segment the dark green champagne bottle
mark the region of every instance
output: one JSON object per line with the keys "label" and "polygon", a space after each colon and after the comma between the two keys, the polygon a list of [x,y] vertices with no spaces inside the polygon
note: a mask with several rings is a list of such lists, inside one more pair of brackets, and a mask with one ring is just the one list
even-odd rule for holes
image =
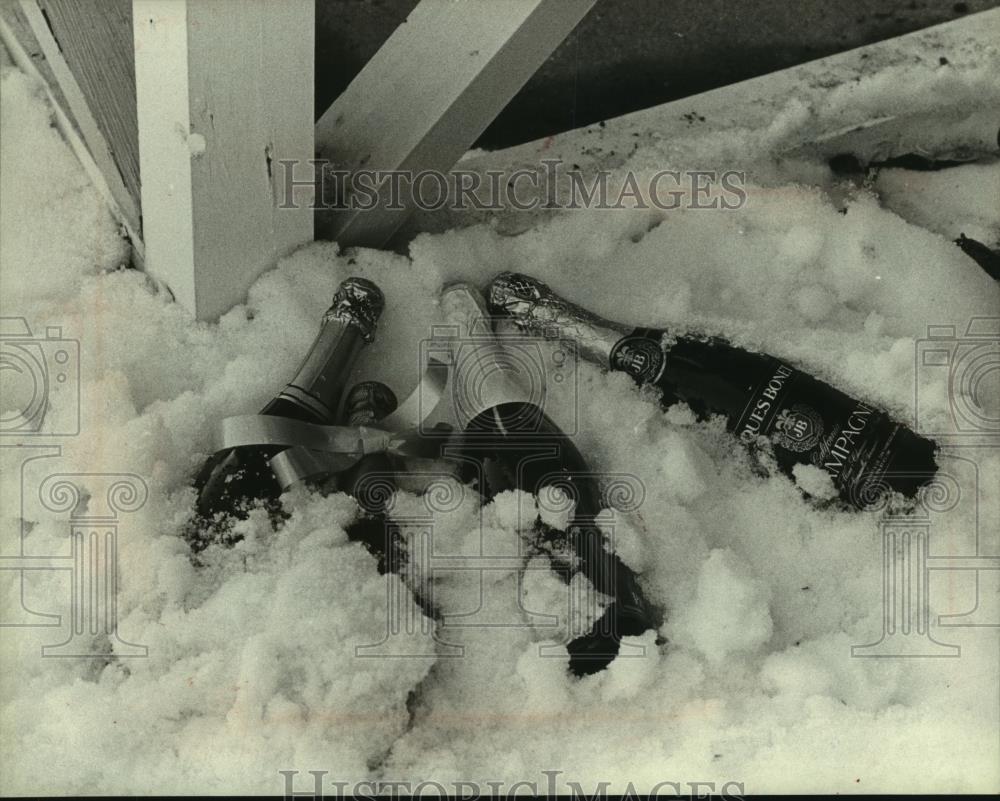
{"label": "dark green champagne bottle", "polygon": [[[365,455],[349,468],[325,475],[313,476],[308,482],[314,490],[323,494],[342,492],[354,496],[361,513],[345,530],[350,541],[359,542],[378,560],[379,574],[394,573],[408,579],[409,552],[399,529],[390,516],[391,503],[397,490],[404,489],[421,492],[420,481],[410,481],[414,462],[424,467],[433,466],[436,478],[446,472],[446,463],[436,459],[442,442],[440,435],[421,441],[410,441],[405,453],[376,452]],[[398,400],[390,388],[379,381],[367,381],[355,385],[347,395],[343,417],[345,425],[362,427],[375,426],[398,408]],[[426,616],[433,618],[439,616],[429,595],[419,583],[419,577],[410,577],[409,586],[415,600]]]}
{"label": "dark green champagne bottle", "polygon": [[[614,554],[606,550],[604,535],[594,519],[603,507],[598,480],[571,439],[530,399],[514,378],[498,368],[497,353],[502,345],[488,334],[480,333],[456,344],[452,372],[454,406],[462,437],[449,447],[478,468],[465,476],[485,483],[478,488],[485,501],[502,491],[518,489],[537,495],[548,485],[562,490],[576,502],[567,531],[554,530],[537,519],[536,526],[564,576],[581,570],[599,592],[613,599],[587,634],[568,643],[571,671],[578,676],[593,673],[607,666],[619,652],[622,637],[638,635],[659,625],[660,613],[646,600],[636,575]],[[444,289],[441,302],[451,320],[462,318],[461,330],[474,331],[476,318],[487,321],[489,315],[479,291],[467,284],[456,284]]]}
{"label": "dark green champagne bottle", "polygon": [[671,336],[663,329],[637,328],[603,319],[555,294],[546,284],[521,274],[503,273],[495,278],[487,291],[492,311],[507,314],[522,331],[575,341],[583,356],[612,370],[628,373],[638,383],[659,387],[664,408],[683,400],[700,418],[722,414],[730,431],[751,449],[769,441],[779,470],[792,478],[795,465],[814,465],[828,473],[841,500],[852,507],[865,508],[884,501],[891,491],[912,499],[937,474],[936,445],[892,419],[886,412],[850,396],[772,356],[743,350],[722,339],[713,337]]}
{"label": "dark green champagne bottle", "polygon": [[[375,284],[365,279],[353,277],[342,282],[323,318],[320,331],[293,379],[259,413],[325,425],[335,424],[339,418],[350,371],[361,349],[372,340],[384,303],[383,295]],[[228,544],[234,541],[229,534],[233,520],[244,517],[252,506],[263,504],[276,522],[282,517],[278,499],[282,490],[267,462],[283,447],[261,445],[227,449],[217,452],[206,461],[194,480],[197,497],[194,517],[188,529],[188,540],[197,552],[213,542]]]}
{"label": "dark green champagne bottle", "polygon": [[[405,557],[405,549],[397,534],[387,523],[386,515],[387,505],[396,487],[395,473],[398,469],[395,458],[386,452],[367,454],[353,466],[330,477],[317,486],[318,491],[325,493],[340,491],[353,495],[359,503],[361,514],[347,529],[348,538],[360,542],[379,560],[379,573],[397,572]],[[345,424],[351,426],[371,426],[394,411],[399,403],[391,388],[380,382],[370,381],[355,385],[348,394],[345,406]]]}

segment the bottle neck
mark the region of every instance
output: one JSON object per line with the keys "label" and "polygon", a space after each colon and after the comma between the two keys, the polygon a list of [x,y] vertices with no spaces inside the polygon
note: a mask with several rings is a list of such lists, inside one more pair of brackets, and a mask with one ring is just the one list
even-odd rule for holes
{"label": "bottle neck", "polygon": [[611,370],[629,373],[638,383],[651,383],[658,380],[664,368],[666,360],[663,342],[665,331],[653,329],[638,329],[605,319],[561,297],[545,284],[529,276],[515,273],[501,273],[491,283],[489,292],[491,308],[506,315],[507,325],[513,325],[523,332],[549,339],[574,341],[581,356]]}
{"label": "bottle neck", "polygon": [[398,405],[398,400],[390,388],[383,383],[376,381],[367,381],[355,385],[346,396],[343,417],[347,426],[372,426],[385,417],[395,411]]}
{"label": "bottle neck", "polygon": [[442,319],[447,325],[445,336],[434,344],[434,350],[447,351],[447,360],[451,363],[450,382],[452,409],[459,430],[463,430],[494,407],[536,406],[543,400],[529,365],[508,359],[504,349],[489,324],[489,316],[482,297],[476,288],[467,284],[453,284],[442,292],[440,300]]}
{"label": "bottle neck", "polygon": [[328,316],[321,330],[295,375],[275,399],[262,410],[262,414],[286,416],[324,424],[334,424],[337,420],[346,389],[350,371],[365,342],[364,333],[355,326]]}
{"label": "bottle neck", "polygon": [[514,308],[509,308],[510,315],[498,328],[513,325],[522,332],[550,339],[565,339],[575,343],[581,357],[616,370],[612,356],[620,342],[635,330],[630,326],[603,318],[555,294],[545,286],[545,292],[530,302],[511,304]]}
{"label": "bottle neck", "polygon": [[323,316],[322,327],[293,379],[275,399],[262,410],[262,414],[290,417],[323,424],[334,424],[339,420],[350,371],[362,347],[373,339],[378,319],[384,307],[384,297],[380,289],[369,280],[358,277],[349,277],[342,282],[335,293],[331,305]]}
{"label": "bottle neck", "polygon": [[634,328],[602,318],[568,302],[562,302],[559,313],[543,324],[530,317],[524,325],[521,320],[512,320],[510,324],[516,325],[520,330],[548,338],[574,341],[581,357],[612,371],[627,373],[640,384],[655,383],[662,374],[667,360],[663,340],[666,330]]}

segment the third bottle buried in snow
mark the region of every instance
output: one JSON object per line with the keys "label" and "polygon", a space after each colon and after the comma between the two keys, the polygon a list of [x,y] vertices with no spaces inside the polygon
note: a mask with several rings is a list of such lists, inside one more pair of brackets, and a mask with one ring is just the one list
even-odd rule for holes
{"label": "third bottle buried in snow", "polygon": [[502,273],[490,285],[488,298],[493,313],[507,313],[522,331],[575,341],[584,357],[632,376],[636,382],[661,388],[663,407],[683,400],[701,419],[717,413],[726,417],[728,429],[751,448],[763,438],[770,441],[779,470],[792,477],[795,465],[815,465],[829,474],[841,499],[853,507],[866,508],[894,490],[911,499],[937,472],[935,444],[892,420],[885,412],[853,398],[772,356],[745,351],[721,339],[684,336],[666,339],[664,330],[632,327],[605,320],[558,296],[545,284],[522,274]]}

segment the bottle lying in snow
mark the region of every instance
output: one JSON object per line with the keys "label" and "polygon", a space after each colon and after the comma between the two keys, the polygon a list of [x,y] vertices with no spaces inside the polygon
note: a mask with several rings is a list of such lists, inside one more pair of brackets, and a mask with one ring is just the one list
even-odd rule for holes
{"label": "bottle lying in snow", "polygon": [[[390,455],[385,452],[367,454],[348,469],[328,476],[314,477],[308,482],[318,491],[324,494],[340,491],[355,495],[361,504],[362,515],[346,529],[350,540],[362,542],[370,552],[378,558],[380,574],[390,570],[393,562],[392,554],[398,550],[399,544],[386,527],[385,515],[389,492],[364,492],[367,477],[377,476],[384,479],[393,474],[395,466]],[[381,382],[368,381],[355,385],[346,397],[344,416],[345,424],[351,426],[371,426],[397,408],[398,401],[391,389]],[[390,482],[382,481],[387,490]]]}
{"label": "bottle lying in snow", "polygon": [[[401,489],[420,494],[425,490],[427,482],[457,475],[457,468],[451,463],[438,457],[451,429],[446,424],[438,423],[432,436],[422,437],[411,431],[405,452],[384,450],[364,455],[347,469],[310,477],[307,482],[315,491],[325,494],[339,491],[354,496],[362,514],[345,529],[349,539],[363,543],[370,552],[379,559],[379,572],[400,572],[406,561],[405,547],[400,540],[398,531],[389,523],[388,510],[394,492]],[[389,386],[377,381],[367,381],[355,385],[346,396],[344,425],[355,427],[375,426],[396,410],[399,402]]]}
{"label": "bottle lying in snow", "polygon": [[[362,278],[352,277],[341,283],[334,296],[332,304],[323,317],[320,331],[293,379],[259,414],[323,425],[333,425],[339,418],[350,371],[362,348],[372,340],[384,303],[383,295],[376,285]],[[198,493],[194,519],[189,527],[188,538],[194,550],[200,550],[213,542],[225,543],[234,518],[245,517],[248,509],[261,502],[276,521],[282,515],[278,501],[282,490],[269,465],[269,460],[282,450],[283,446],[255,445],[219,451],[209,458],[195,478],[194,485]]]}
{"label": "bottle lying in snow", "polygon": [[841,499],[852,507],[867,508],[893,490],[911,499],[937,472],[935,444],[892,420],[885,412],[850,397],[827,384],[771,356],[745,351],[719,338],[669,337],[667,330],[635,328],[601,318],[557,295],[545,284],[522,274],[502,273],[492,281],[487,295],[492,311],[508,314],[521,331],[576,341],[582,355],[613,370],[629,373],[637,383],[654,385],[661,390],[663,407],[684,400],[697,416],[724,415],[729,430],[751,448],[765,439],[770,442],[779,470],[792,477],[795,465],[814,465],[828,472]]}
{"label": "bottle lying in snow", "polygon": [[[361,512],[357,519],[346,527],[346,534],[351,541],[360,542],[378,561],[379,574],[393,573],[404,575],[408,557],[406,544],[389,518],[388,510],[394,492],[399,488],[420,489],[406,482],[407,459],[396,454],[381,451],[365,455],[345,470],[310,476],[306,481],[310,488],[324,495],[342,491],[355,497]],[[376,425],[398,407],[397,397],[387,385],[376,381],[367,381],[355,385],[346,396],[343,417],[345,426],[363,427]],[[428,617],[435,617],[436,611],[429,600],[414,583],[410,588],[417,603]],[[440,446],[440,439],[424,444],[423,455],[413,459],[425,464]]]}
{"label": "bottle lying in snow", "polygon": [[[483,325],[480,332],[456,343],[452,352],[452,381],[456,420],[462,435],[450,445],[476,471],[462,477],[483,482],[479,490],[485,501],[502,491],[518,489],[537,495],[546,487],[556,487],[576,501],[566,532],[547,527],[540,519],[535,523],[553,559],[567,580],[571,572],[582,571],[598,591],[613,599],[586,634],[569,642],[570,670],[577,675],[591,674],[607,666],[619,652],[622,636],[634,636],[658,626],[660,615],[645,599],[636,575],[614,554],[606,550],[603,533],[594,520],[602,506],[598,480],[570,438],[529,398],[529,393],[503,367],[502,346]],[[462,283],[445,288],[440,299],[445,319],[469,333],[489,317],[480,291]]]}

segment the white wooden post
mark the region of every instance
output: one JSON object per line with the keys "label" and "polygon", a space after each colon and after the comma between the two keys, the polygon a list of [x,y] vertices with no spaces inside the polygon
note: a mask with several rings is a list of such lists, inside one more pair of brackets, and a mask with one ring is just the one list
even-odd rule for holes
{"label": "white wooden post", "polygon": [[[414,176],[425,170],[449,170],[593,5],[596,0],[422,0],[403,24],[397,29],[333,105],[322,116],[316,124],[317,154],[337,170],[407,170]],[[414,209],[401,197],[403,210],[392,210],[379,205],[369,210],[339,210],[317,214],[317,235],[351,245],[382,246]]]}
{"label": "white wooden post", "polygon": [[284,197],[277,162],[296,161],[295,179],[306,183],[312,179],[314,104],[314,0],[132,0],[142,217],[147,270],[168,285],[176,299],[201,319],[213,319],[243,299],[252,281],[291,249],[313,239],[312,188],[300,186],[294,199]]}
{"label": "white wooden post", "polygon": [[[419,172],[449,169],[580,20],[597,0],[423,0],[336,102],[314,126],[314,0],[19,0],[59,74],[54,90],[70,94],[77,127],[136,246],[136,262],[168,286],[178,301],[201,319],[213,319],[243,299],[252,281],[291,249],[312,239],[314,218],[313,159],[316,155],[351,173],[362,168]],[[409,204],[402,210],[322,213],[315,218],[323,233],[344,243],[383,246],[413,209]],[[121,22],[126,24],[131,3],[139,176],[136,181],[129,63],[102,55],[118,53]]]}

